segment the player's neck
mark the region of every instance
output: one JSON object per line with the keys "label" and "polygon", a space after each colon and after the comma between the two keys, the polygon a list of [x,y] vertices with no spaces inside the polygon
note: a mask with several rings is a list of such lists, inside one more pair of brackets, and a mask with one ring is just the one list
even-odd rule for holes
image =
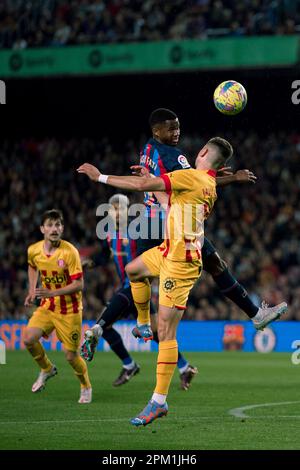
{"label": "player's neck", "polygon": [[200,161],[195,167],[198,170],[208,171],[211,170],[216,172],[217,170],[218,169],[214,168],[215,167],[207,162]]}
{"label": "player's neck", "polygon": [[61,240],[51,242],[50,240],[44,240],[44,251],[45,253],[50,255],[54,253],[59,246],[61,241]]}

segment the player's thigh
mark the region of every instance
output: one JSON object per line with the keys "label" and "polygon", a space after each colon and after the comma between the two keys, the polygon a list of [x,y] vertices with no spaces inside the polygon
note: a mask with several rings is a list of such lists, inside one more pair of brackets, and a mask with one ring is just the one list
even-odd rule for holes
{"label": "player's thigh", "polygon": [[227,263],[222,259],[221,258],[217,252],[215,251],[214,253],[210,254],[207,258],[203,259],[203,269],[211,275],[213,276],[217,276],[221,274],[227,267]]}
{"label": "player's thigh", "polygon": [[152,273],[148,266],[145,262],[143,257],[147,252],[143,254],[143,255],[136,258],[132,261],[126,265],[126,272],[130,280],[130,281],[134,282],[140,280],[150,277],[153,277]]}
{"label": "player's thigh", "polygon": [[49,311],[39,306],[34,312],[27,325],[24,338],[25,342],[31,339],[35,341],[39,340],[43,335],[48,336],[50,335],[54,328],[52,317],[52,312]]}
{"label": "player's thigh", "polygon": [[159,289],[159,304],[166,307],[175,308],[185,311],[189,294],[195,283],[199,277],[201,270],[201,264],[198,262],[187,263],[181,262],[173,262],[169,260],[165,260],[162,265],[160,274]]}
{"label": "player's thigh", "polygon": [[56,333],[58,338],[62,343],[65,350],[74,352],[75,353],[78,349],[80,344],[81,338],[82,317],[81,313],[75,314],[69,314],[63,315],[58,313],[53,315],[53,320],[55,328]]}
{"label": "player's thigh", "polygon": [[155,247],[145,252],[141,255],[141,258],[143,262],[147,269],[148,275],[148,277],[159,277],[160,273],[161,266],[163,262],[163,257],[162,253],[163,253],[162,249],[159,247]]}

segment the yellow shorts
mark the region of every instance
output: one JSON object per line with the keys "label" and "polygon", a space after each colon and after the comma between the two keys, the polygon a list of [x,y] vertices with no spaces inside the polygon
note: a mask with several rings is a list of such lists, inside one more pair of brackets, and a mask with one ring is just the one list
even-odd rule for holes
{"label": "yellow shorts", "polygon": [[64,315],[44,309],[43,307],[39,307],[34,312],[27,325],[28,328],[38,328],[42,329],[45,335],[49,336],[55,329],[57,337],[63,344],[66,350],[76,352],[80,344],[81,337],[82,313],[74,314],[68,314]]}
{"label": "yellow shorts", "polygon": [[162,250],[158,247],[154,247],[141,255],[143,261],[151,273],[153,277],[159,277],[159,304],[168,307],[175,307],[183,310],[185,309],[190,291],[201,274],[201,270],[202,266],[200,261],[196,260],[192,262],[174,261],[162,256]]}

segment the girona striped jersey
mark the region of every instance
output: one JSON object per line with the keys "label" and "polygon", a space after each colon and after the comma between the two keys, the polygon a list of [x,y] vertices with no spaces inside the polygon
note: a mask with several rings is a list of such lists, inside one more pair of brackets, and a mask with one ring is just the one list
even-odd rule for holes
{"label": "girona striped jersey", "polygon": [[213,170],[204,170],[190,169],[189,171],[181,170],[162,175],[161,176],[165,184],[166,191],[169,195],[169,204],[165,229],[165,238],[163,244],[159,247],[163,252],[163,256],[174,261],[184,261],[191,262],[197,260],[201,261],[201,250],[204,240],[204,221],[208,216],[213,207],[214,203],[217,198],[216,189],[216,172]]}
{"label": "girona striped jersey", "polygon": [[[77,249],[70,243],[62,239],[59,246],[52,255],[47,255],[44,251],[44,240],[43,240],[29,246],[28,251],[28,264],[33,268],[39,270],[40,278],[43,287],[52,290],[67,286],[74,280],[82,278],[83,274],[79,253]],[[42,299],[41,306],[53,312],[61,314],[71,314],[82,313],[82,291],[67,295],[63,295]]]}

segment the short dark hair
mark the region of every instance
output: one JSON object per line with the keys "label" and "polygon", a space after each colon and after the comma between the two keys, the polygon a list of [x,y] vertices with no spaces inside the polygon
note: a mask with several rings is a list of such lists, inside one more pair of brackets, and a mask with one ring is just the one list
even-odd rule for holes
{"label": "short dark hair", "polygon": [[231,157],[233,153],[233,150],[232,146],[228,141],[223,138],[219,137],[213,137],[206,143],[208,144],[212,144],[218,147],[218,148],[220,155],[225,161]]}
{"label": "short dark hair", "polygon": [[51,209],[44,212],[41,219],[41,225],[42,227],[47,219],[54,220],[60,220],[60,221],[64,226],[64,221],[62,211],[57,209]]}
{"label": "short dark hair", "polygon": [[162,123],[167,120],[173,120],[177,119],[177,115],[172,111],[166,108],[158,108],[152,112],[149,118],[149,123],[151,128],[152,128],[157,124]]}

